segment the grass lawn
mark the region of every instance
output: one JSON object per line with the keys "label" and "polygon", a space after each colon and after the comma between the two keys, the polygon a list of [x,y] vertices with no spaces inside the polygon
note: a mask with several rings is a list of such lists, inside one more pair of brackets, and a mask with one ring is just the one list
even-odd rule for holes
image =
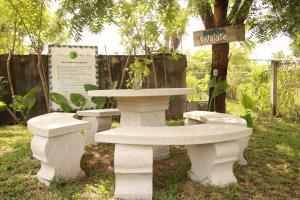
{"label": "grass lawn", "polygon": [[[288,122],[281,120],[257,120],[254,132],[250,139],[249,146],[245,152],[245,156],[249,164],[245,166],[234,165],[234,173],[238,180],[238,184],[234,184],[223,188],[208,186],[203,186],[188,179],[187,175],[190,164],[185,148],[181,146],[171,146],[171,158],[158,162],[154,162],[154,199],[162,199],[166,200],[179,199],[186,199],[190,200],[195,199],[278,199],[300,199],[300,122]],[[39,183],[35,176],[39,169],[39,162],[31,156],[30,146],[31,134],[27,131],[26,127],[16,126],[2,126],[0,129],[0,199],[76,199],[112,199],[114,188],[113,159],[113,145],[100,144],[96,146],[86,146],[86,152],[82,159],[82,168],[86,173],[86,177],[82,179],[69,182],[65,182],[59,179],[55,179],[49,188]],[[183,123],[171,121],[169,125],[179,125]]]}

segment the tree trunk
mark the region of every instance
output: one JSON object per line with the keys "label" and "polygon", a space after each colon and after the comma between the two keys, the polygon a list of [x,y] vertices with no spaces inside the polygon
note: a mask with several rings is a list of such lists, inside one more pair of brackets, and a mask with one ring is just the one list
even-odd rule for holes
{"label": "tree trunk", "polygon": [[[212,73],[214,69],[218,69],[218,75],[222,80],[226,80],[227,75],[228,61],[229,47],[229,43],[226,43],[222,44],[213,44],[212,47],[212,58],[211,77],[212,79]],[[214,20],[214,28],[222,27],[228,25],[226,18],[227,18],[228,0],[215,0],[214,9],[213,22]],[[225,104],[226,96],[226,92],[218,96],[214,99],[211,97],[213,89],[210,89],[209,94],[209,99],[210,111],[214,111],[224,113],[226,112],[226,102]]]}
{"label": "tree trunk", "polygon": [[7,74],[8,78],[9,86],[11,94],[11,96],[14,96],[15,94],[13,86],[12,78],[10,69],[11,67],[11,61],[12,55],[12,51],[9,51],[9,52],[6,65],[7,70]]}
{"label": "tree trunk", "polygon": [[128,68],[130,64],[132,59],[131,58],[131,49],[129,52],[129,56],[128,54],[127,58],[124,68],[122,70],[121,80],[119,84],[119,89],[121,89],[124,82],[125,75],[126,71]]}
{"label": "tree trunk", "polygon": [[[229,47],[229,43],[225,43],[223,44],[216,44],[212,45],[212,60],[211,77],[212,79],[212,73],[214,69],[218,69],[218,77],[222,77],[222,80],[226,80],[227,74],[228,61]],[[225,113],[226,111],[226,102],[225,104],[226,96],[226,92],[218,96],[214,99],[211,98],[212,93],[213,89],[210,89],[209,94],[209,99],[210,111],[213,111]]]}
{"label": "tree trunk", "polygon": [[37,65],[37,69],[39,76],[41,80],[43,92],[45,100],[45,101],[47,112],[50,112],[49,107],[49,99],[47,83],[45,77],[43,73],[42,64],[42,50],[40,49],[38,49],[37,54],[37,58],[38,60]]}

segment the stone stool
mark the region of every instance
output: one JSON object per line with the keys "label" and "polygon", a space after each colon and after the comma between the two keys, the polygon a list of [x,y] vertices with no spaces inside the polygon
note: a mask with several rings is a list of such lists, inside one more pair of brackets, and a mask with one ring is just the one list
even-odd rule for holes
{"label": "stone stool", "polygon": [[111,129],[112,120],[112,116],[118,116],[120,115],[120,111],[117,109],[99,109],[97,110],[89,110],[77,111],[77,115],[80,117],[82,117],[82,120],[87,121],[91,123],[91,128],[87,136],[86,142],[88,143],[86,144],[96,144],[95,139],[95,134],[96,132],[100,132],[106,130]]}
{"label": "stone stool", "polygon": [[[247,122],[243,118],[236,116],[228,114],[214,112],[204,111],[191,111],[183,114],[183,115],[185,119],[185,125],[206,124],[227,125],[232,125],[236,126],[247,127]],[[243,155],[244,149],[248,146],[249,136],[247,136],[238,139],[239,145],[239,149],[238,164],[242,165],[246,165],[248,163],[247,162]]]}
{"label": "stone stool", "polygon": [[63,178],[64,180],[75,179],[73,178],[84,176],[85,172],[80,167],[81,158],[84,152],[84,148],[86,143],[84,135],[90,130],[90,122],[74,119],[74,114],[70,113],[51,113],[33,118],[28,121],[28,130],[34,135],[31,144],[31,149],[35,158],[41,161],[41,167],[37,175],[39,181],[48,185],[51,180],[56,176]]}

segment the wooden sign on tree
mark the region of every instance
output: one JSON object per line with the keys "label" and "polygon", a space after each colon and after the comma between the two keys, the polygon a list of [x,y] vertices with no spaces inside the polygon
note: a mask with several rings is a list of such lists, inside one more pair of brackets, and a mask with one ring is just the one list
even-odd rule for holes
{"label": "wooden sign on tree", "polygon": [[245,40],[245,27],[242,23],[242,25],[238,25],[230,26],[227,27],[215,28],[204,30],[193,32],[194,46],[198,46],[214,44],[227,43],[235,41],[241,41]]}

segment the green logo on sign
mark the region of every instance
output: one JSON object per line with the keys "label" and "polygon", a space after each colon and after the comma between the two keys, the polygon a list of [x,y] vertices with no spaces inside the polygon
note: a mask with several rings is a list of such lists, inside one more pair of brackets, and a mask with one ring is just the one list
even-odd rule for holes
{"label": "green logo on sign", "polygon": [[73,51],[72,50],[69,54],[69,58],[73,59],[77,58],[78,54],[77,56],[77,52]]}

